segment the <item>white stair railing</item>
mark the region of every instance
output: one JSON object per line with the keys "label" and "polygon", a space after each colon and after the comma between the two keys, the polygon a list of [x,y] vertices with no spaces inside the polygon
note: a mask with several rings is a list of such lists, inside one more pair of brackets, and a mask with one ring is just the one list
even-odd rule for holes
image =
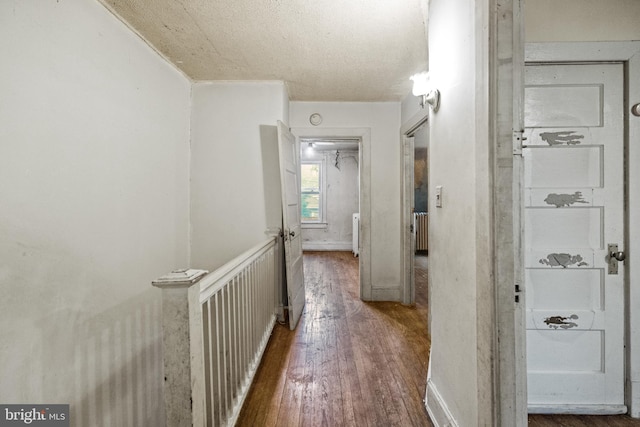
{"label": "white stair railing", "polygon": [[165,408],[168,426],[234,426],[276,321],[278,264],[276,254],[276,239],[272,238],[249,250],[213,272],[198,270],[179,271],[154,281],[154,286],[163,288],[163,328],[165,363]]}

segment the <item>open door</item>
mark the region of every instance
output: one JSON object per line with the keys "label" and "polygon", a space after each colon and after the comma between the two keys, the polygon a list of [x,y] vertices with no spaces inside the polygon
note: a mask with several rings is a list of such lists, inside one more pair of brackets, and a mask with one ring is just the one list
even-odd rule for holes
{"label": "open door", "polygon": [[300,149],[296,139],[282,122],[278,121],[278,139],[283,209],[283,225],[285,256],[285,264],[288,304],[287,302],[290,330],[295,329],[304,308],[305,298],[302,252],[300,208],[300,185],[299,181],[300,167]]}

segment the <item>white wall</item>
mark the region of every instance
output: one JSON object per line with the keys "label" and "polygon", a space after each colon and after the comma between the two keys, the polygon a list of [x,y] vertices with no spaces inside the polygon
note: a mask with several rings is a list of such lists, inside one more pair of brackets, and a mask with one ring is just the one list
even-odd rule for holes
{"label": "white wall", "polygon": [[400,300],[402,296],[400,214],[400,180],[401,176],[400,163],[401,144],[399,140],[400,120],[400,102],[376,103],[290,102],[290,123],[292,128],[310,128],[309,116],[316,112],[321,114],[323,118],[322,124],[314,128],[314,132],[319,132],[324,128],[369,128],[371,133],[371,260],[372,299]]}
{"label": "white wall", "polygon": [[415,96],[410,92],[409,92],[401,102],[401,110],[402,124],[409,122],[411,118],[417,115],[422,113],[423,108],[420,104],[420,98]]}
{"label": "white wall", "polygon": [[163,425],[160,292],[150,286],[151,280],[175,268],[188,265],[188,169],[190,83],[96,1],[76,0],[57,1],[7,0],[0,3],[0,49],[4,57],[0,71],[0,283],[0,402],[5,403],[70,403],[73,426],[114,425],[124,426]]}
{"label": "white wall", "polygon": [[481,88],[484,83],[480,78],[486,71],[479,69],[477,60],[482,57],[481,27],[475,28],[477,14],[483,6],[471,0],[431,0],[429,12],[429,69],[431,80],[441,93],[441,104],[438,113],[430,113],[430,159],[429,192],[434,195],[435,186],[442,186],[442,208],[435,208],[435,197],[429,199],[430,233],[429,249],[430,263],[429,273],[431,324],[431,353],[426,406],[441,425],[447,422],[456,422],[458,426],[491,425],[490,408],[480,408],[480,393],[491,395],[491,387],[479,380],[483,373],[479,370],[491,342],[485,342],[479,331],[479,318],[485,315],[478,308],[483,300],[479,290],[489,281],[485,271],[490,269],[490,262],[481,249],[491,240],[485,235],[488,217],[487,204],[488,163],[482,161],[486,155],[487,139],[480,136],[488,123],[481,122],[484,112],[475,109],[483,101]]}
{"label": "white wall", "polygon": [[268,238],[266,232],[268,228],[281,226],[280,188],[275,135],[275,126],[278,120],[287,123],[288,109],[288,97],[283,82],[204,82],[194,84],[192,91],[191,146],[192,173],[191,178],[191,215],[192,267],[213,270],[255,245]]}
{"label": "white wall", "polygon": [[339,169],[335,167],[336,151],[314,151],[310,154],[303,147],[301,156],[302,160],[315,160],[324,161],[325,167],[324,171],[326,206],[325,224],[302,225],[303,250],[352,250],[352,215],[359,211],[359,199],[358,182],[359,178],[358,157],[358,151],[340,150],[339,161]]}
{"label": "white wall", "polygon": [[[491,79],[486,48],[490,45],[494,49],[496,41],[485,39],[485,26],[492,18],[494,2],[463,0],[431,0],[429,14],[429,71],[442,96],[440,111],[430,116],[430,192],[437,185],[443,185],[443,207],[438,210],[430,200],[430,272],[432,331],[427,406],[439,425],[451,422],[461,426],[491,424],[491,405],[483,405],[482,401],[491,401],[491,365],[495,356],[491,351],[490,312],[493,296],[488,292],[492,262],[485,250],[492,230],[487,219],[491,217],[487,167],[491,158],[487,158],[487,141],[480,136],[494,123],[483,118],[493,119],[482,107],[489,95],[485,80]],[[638,2],[633,0],[623,1],[530,1],[526,3],[527,41],[623,40],[638,39]],[[498,52],[502,60],[511,59],[507,50]],[[414,111],[408,104],[405,111]]]}
{"label": "white wall", "polygon": [[640,40],[640,2],[636,0],[525,0],[524,4],[525,28],[525,38],[527,42],[570,41],[605,41]]}

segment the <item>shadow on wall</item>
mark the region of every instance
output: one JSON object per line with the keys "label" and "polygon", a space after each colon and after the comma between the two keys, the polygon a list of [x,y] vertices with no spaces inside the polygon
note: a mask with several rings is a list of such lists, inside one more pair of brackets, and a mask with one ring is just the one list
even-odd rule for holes
{"label": "shadow on wall", "polygon": [[42,398],[47,403],[70,403],[71,426],[113,425],[120,426],[140,426],[163,425],[164,421],[161,319],[161,303],[159,290],[150,289],[124,303],[112,307],[98,315],[69,311],[59,311],[36,321],[41,331],[41,338],[29,357],[40,358],[42,372],[31,372],[40,377],[43,385]]}
{"label": "shadow on wall", "polygon": [[282,225],[282,208],[278,143],[277,126],[264,125],[260,125],[260,133],[263,167],[263,190],[267,225],[270,229],[275,228],[280,228]]}
{"label": "shadow on wall", "polygon": [[109,417],[112,425],[162,425],[164,418],[164,406],[162,397],[163,377],[162,356],[161,301],[147,294],[157,290],[152,289],[131,300],[84,322],[79,323],[78,333],[80,340],[74,348],[74,357],[76,369],[76,406],[72,412],[79,425],[92,425],[98,414],[102,414],[106,426]]}
{"label": "shadow on wall", "polygon": [[[282,229],[283,223],[281,180],[280,175],[279,150],[278,133],[277,126],[267,125],[260,125],[260,134],[263,168],[263,176],[264,198],[266,217],[266,223],[268,228],[267,233],[274,233],[279,234]],[[279,283],[278,300],[281,306],[287,306],[286,296],[287,292],[286,288],[284,248],[281,236],[280,237],[276,239],[276,258],[280,260],[280,264],[277,273],[277,282]],[[284,314],[279,310],[278,315],[279,321],[284,321]]]}

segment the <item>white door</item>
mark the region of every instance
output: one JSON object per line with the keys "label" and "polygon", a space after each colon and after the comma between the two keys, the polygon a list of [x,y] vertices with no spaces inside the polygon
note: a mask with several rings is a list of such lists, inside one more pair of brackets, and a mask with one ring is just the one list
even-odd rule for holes
{"label": "white door", "polygon": [[623,68],[621,64],[527,65],[525,72],[525,147],[523,151],[525,174],[525,271],[527,322],[528,411],[547,413],[624,413],[624,269],[621,262],[616,274],[610,273],[608,244],[617,244],[620,252],[624,250],[623,125]]}
{"label": "white door", "polygon": [[300,153],[299,144],[296,139],[282,122],[278,121],[279,160],[280,164],[283,212],[284,238],[287,289],[289,322],[291,330],[295,329],[303,310],[305,301],[305,291],[304,287],[300,209],[300,203],[301,191],[299,178],[300,172]]}

